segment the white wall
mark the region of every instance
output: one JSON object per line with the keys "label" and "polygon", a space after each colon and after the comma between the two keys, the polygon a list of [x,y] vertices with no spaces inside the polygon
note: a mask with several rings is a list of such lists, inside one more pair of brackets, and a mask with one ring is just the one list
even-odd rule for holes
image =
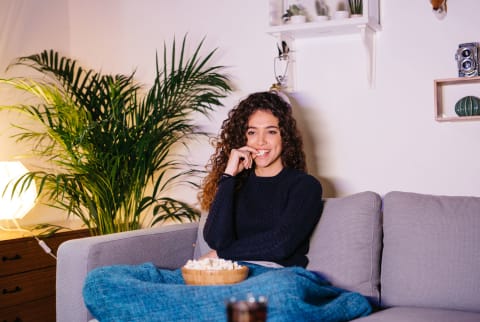
{"label": "white wall", "polygon": [[315,153],[320,157],[318,165],[319,173],[331,182],[337,194],[342,195],[367,189],[384,193],[394,189],[429,193],[479,195],[480,164],[476,161],[479,156],[476,142],[480,127],[479,122],[438,123],[433,120],[433,79],[455,77],[457,73],[454,53],[459,43],[479,40],[478,31],[480,23],[476,17],[480,6],[478,1],[449,1],[449,12],[444,20],[438,20],[432,13],[428,1],[413,1],[382,1],[382,30],[377,36],[376,87],[369,90],[365,77],[365,57],[359,40],[352,36],[303,41],[298,46],[298,93],[306,103],[305,110],[313,137],[320,139]]}
{"label": "white wall", "polygon": [[[70,46],[69,41],[70,37],[68,7],[68,2],[63,0],[48,0],[44,1],[28,0],[0,0],[0,77],[25,76],[25,70],[19,69],[12,69],[6,72],[6,68],[17,57],[37,53],[45,49],[53,48],[68,55]],[[9,112],[0,112],[0,160],[9,161],[21,156],[26,166],[30,167],[32,161],[29,157],[30,147],[18,145],[11,136],[16,133],[10,124],[27,124],[20,115]],[[62,220],[64,217],[63,213],[39,203],[20,223],[24,225]],[[0,86],[0,104],[18,103],[18,93]],[[1,223],[4,227],[12,223]]]}
{"label": "white wall", "polygon": [[[480,151],[477,147],[480,133],[480,122],[439,123],[434,120],[433,105],[433,79],[455,77],[457,73],[454,53],[459,43],[478,41],[480,2],[476,0],[449,1],[448,14],[442,21],[434,17],[428,0],[381,1],[381,30],[377,35],[376,84],[370,89],[366,75],[366,59],[363,45],[358,35],[299,40],[295,42],[296,60],[296,87],[292,96],[308,149],[310,171],[322,181],[327,196],[341,196],[365,190],[372,190],[383,194],[391,190],[454,195],[480,195]],[[226,107],[215,115],[212,122],[199,121],[215,134],[229,107],[250,92],[268,89],[273,81],[273,59],[276,54],[276,40],[265,32],[268,22],[269,0],[235,0],[172,1],[164,0],[44,0],[41,7],[36,0],[1,0],[0,9],[19,1],[30,14],[21,17],[22,24],[10,22],[10,33],[1,32],[1,44],[13,42],[16,46],[0,57],[0,66],[13,57],[47,48],[57,48],[91,68],[101,68],[104,72],[128,73],[135,69],[140,80],[148,84],[153,76],[156,50],[161,51],[165,41],[168,46],[175,35],[178,41],[188,32],[191,48],[206,35],[205,50],[218,47],[217,62],[226,66],[237,90],[225,101]],[[204,164],[213,150],[206,144],[197,146],[192,154],[194,160]],[[11,146],[11,139],[1,134],[1,145]],[[43,213],[33,211],[28,217],[43,220]],[[180,196],[194,203],[194,192]],[[11,157],[0,150],[1,159]]]}

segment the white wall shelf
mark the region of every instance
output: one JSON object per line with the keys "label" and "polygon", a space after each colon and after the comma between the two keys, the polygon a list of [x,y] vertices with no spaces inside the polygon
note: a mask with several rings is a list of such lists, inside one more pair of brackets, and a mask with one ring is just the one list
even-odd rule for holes
{"label": "white wall shelf", "polygon": [[[271,0],[278,5],[270,3],[272,7],[277,8],[273,12],[278,17],[270,17],[270,21],[271,25],[267,28],[267,33],[279,39],[280,41],[285,40],[291,48],[294,48],[293,42],[297,39],[313,38],[354,34],[360,34],[367,54],[368,73],[367,77],[371,87],[374,87],[376,54],[375,37],[375,33],[381,29],[380,20],[379,0],[364,0],[363,7],[363,15],[358,17],[353,17],[338,19],[331,18],[323,21],[316,21],[313,9],[310,8],[307,22],[303,23],[282,23],[277,14],[285,12],[284,5],[287,5],[279,0]],[[334,12],[333,8],[337,6],[339,1],[333,2],[330,1],[330,10]],[[291,60],[290,69],[294,69],[295,58]],[[294,73],[290,70],[290,83]],[[288,88],[293,88],[292,83]]]}
{"label": "white wall shelf", "polygon": [[[445,92],[454,86],[461,87],[461,86],[465,87],[469,85],[476,85],[477,90],[475,94],[480,96],[480,86],[477,85],[480,83],[480,77],[461,77],[457,78],[438,79],[434,80],[434,110],[435,120],[439,122],[450,122],[473,121],[480,121],[480,116],[457,116],[452,113],[448,113],[446,106],[446,94]],[[474,93],[468,92],[469,95],[474,95]],[[455,103],[452,102],[448,105],[452,105]],[[461,98],[464,94],[456,98]],[[449,109],[453,110],[452,107]]]}
{"label": "white wall shelf", "polygon": [[369,22],[369,19],[365,17],[352,17],[354,18],[335,19],[317,22],[311,22],[292,24],[286,24],[275,26],[270,26],[266,31],[274,37],[291,39],[319,37],[339,35],[359,33],[368,28],[373,31],[379,31],[381,26],[373,22]]}

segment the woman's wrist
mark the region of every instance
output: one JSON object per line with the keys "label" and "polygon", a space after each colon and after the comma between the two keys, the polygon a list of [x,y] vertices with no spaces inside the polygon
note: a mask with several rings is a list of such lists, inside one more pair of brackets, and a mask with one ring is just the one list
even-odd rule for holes
{"label": "woman's wrist", "polygon": [[222,173],[222,175],[220,177],[218,181],[219,183],[227,180],[229,181],[232,178],[234,178],[234,176],[228,173]]}

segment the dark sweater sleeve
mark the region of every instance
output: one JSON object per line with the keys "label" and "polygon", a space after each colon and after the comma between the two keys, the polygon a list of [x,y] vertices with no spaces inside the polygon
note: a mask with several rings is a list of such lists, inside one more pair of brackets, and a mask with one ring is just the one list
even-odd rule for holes
{"label": "dark sweater sleeve", "polygon": [[235,177],[222,177],[218,185],[218,189],[206,220],[203,232],[204,239],[211,248],[215,250],[221,247],[221,245],[229,244],[236,238],[234,227],[235,223],[233,215],[234,211],[234,201],[235,181]]}
{"label": "dark sweater sleeve", "polygon": [[244,238],[237,240],[232,238],[230,243],[219,243],[216,248],[219,257],[235,260],[258,260],[282,262],[284,260],[295,255],[299,248],[303,245],[308,249],[308,242],[311,234],[321,215],[322,203],[322,188],[320,183],[314,178],[308,175],[300,178],[291,188],[288,198],[287,206],[284,208],[282,213],[278,215],[278,220],[272,222],[272,229],[263,233]]}

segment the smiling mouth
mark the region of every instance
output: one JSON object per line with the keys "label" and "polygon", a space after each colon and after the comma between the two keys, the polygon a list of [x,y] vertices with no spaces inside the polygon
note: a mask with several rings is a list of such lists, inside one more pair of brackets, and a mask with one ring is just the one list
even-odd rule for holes
{"label": "smiling mouth", "polygon": [[265,150],[258,150],[258,154],[257,152],[256,156],[262,156],[264,155],[269,151]]}

